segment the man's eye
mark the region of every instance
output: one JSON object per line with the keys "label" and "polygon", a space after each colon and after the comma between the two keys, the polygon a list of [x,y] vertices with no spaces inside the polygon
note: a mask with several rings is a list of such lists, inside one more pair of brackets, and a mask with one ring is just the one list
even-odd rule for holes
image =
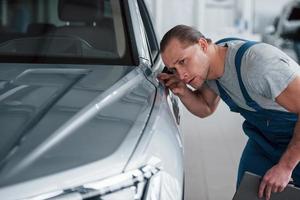
{"label": "man's eye", "polygon": [[185,60],[186,59],[183,59],[179,61],[180,66],[181,65],[184,64]]}

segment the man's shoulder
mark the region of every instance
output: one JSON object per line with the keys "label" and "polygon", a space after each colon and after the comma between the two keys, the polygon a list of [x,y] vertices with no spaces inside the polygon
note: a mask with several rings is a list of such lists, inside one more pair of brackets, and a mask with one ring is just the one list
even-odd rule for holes
{"label": "man's shoulder", "polygon": [[269,68],[276,67],[276,65],[282,66],[288,64],[288,62],[283,62],[282,64],[282,61],[292,61],[292,59],[285,53],[281,50],[276,47],[266,43],[260,42],[258,42],[258,43],[250,47],[248,51],[246,51],[243,57],[244,64],[253,66],[254,67],[256,66],[260,68]]}

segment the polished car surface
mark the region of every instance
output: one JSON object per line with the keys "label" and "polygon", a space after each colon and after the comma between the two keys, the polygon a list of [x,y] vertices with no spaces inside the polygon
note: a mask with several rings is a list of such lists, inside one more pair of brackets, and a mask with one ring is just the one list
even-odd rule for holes
{"label": "polished car surface", "polygon": [[41,200],[46,199],[120,199],[124,200],[153,199],[175,200],[183,198],[183,153],[182,140],[179,129],[180,117],[177,98],[159,83],[156,77],[163,67],[158,48],[157,39],[145,3],[140,0],[29,0],[21,1],[3,0],[1,4],[2,17],[0,31],[0,159],[0,199],[10,200],[17,199]]}

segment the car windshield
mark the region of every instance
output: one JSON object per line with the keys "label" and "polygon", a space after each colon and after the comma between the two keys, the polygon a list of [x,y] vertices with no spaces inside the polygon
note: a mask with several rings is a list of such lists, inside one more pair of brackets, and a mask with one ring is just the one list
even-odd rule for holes
{"label": "car windshield", "polygon": [[0,5],[0,62],[19,62],[68,63],[90,63],[126,65],[132,64],[132,59],[127,37],[127,33],[123,16],[123,9],[120,4],[119,0],[20,0],[1,0]]}
{"label": "car windshield", "polygon": [[288,18],[289,21],[295,21],[300,20],[300,7],[296,7],[292,8],[291,12]]}

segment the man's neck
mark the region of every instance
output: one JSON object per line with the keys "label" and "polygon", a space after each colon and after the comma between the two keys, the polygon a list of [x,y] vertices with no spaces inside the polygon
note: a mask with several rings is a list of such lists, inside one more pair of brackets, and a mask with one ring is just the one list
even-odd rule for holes
{"label": "man's neck", "polygon": [[208,77],[209,80],[214,80],[219,78],[223,76],[225,69],[225,60],[227,51],[227,47],[218,46],[218,45],[213,44],[208,48],[212,48],[209,50],[210,62],[210,67]]}

